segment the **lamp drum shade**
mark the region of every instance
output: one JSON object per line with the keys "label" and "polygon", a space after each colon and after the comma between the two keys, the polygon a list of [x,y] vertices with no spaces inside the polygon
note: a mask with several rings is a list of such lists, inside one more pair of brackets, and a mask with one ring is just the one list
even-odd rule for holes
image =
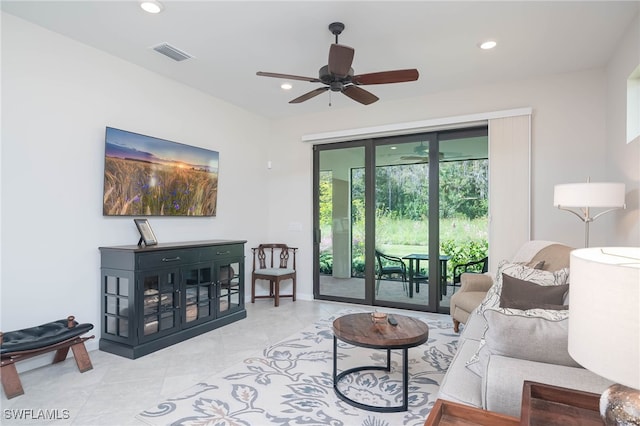
{"label": "lamp drum shade", "polygon": [[586,183],[581,183],[559,184],[554,186],[554,206],[571,207],[624,207],[625,203],[625,183],[588,182]]}
{"label": "lamp drum shade", "polygon": [[573,250],[570,260],[571,281],[570,292],[568,350],[573,359],[590,371],[614,382],[636,389],[640,389],[640,247],[604,247]]}

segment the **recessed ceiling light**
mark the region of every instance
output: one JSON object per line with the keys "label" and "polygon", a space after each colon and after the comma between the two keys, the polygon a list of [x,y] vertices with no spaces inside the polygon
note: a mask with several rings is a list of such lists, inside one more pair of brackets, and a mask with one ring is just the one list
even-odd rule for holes
{"label": "recessed ceiling light", "polygon": [[480,43],[479,46],[481,49],[486,50],[493,49],[497,44],[495,41],[491,40],[487,40],[487,41]]}
{"label": "recessed ceiling light", "polygon": [[155,14],[160,13],[163,9],[163,5],[159,2],[156,0],[146,0],[140,2],[140,7],[145,11],[149,13]]}
{"label": "recessed ceiling light", "polygon": [[288,90],[292,89],[292,85],[289,83],[284,83],[279,87],[284,90]]}
{"label": "recessed ceiling light", "polygon": [[391,150],[395,150],[398,148],[395,146],[391,146],[390,148]]}

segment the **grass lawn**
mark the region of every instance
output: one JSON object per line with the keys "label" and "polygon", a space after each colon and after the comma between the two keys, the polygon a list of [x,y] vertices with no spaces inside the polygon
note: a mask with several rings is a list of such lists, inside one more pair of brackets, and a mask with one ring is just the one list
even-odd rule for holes
{"label": "grass lawn", "polygon": [[[428,221],[395,220],[383,218],[378,220],[376,226],[376,245],[379,249],[396,256],[405,255],[414,252],[425,252],[429,242]],[[473,241],[486,241],[488,234],[488,222],[486,218],[472,220],[446,219],[440,220],[440,241],[442,246],[444,242],[452,242],[456,245],[464,246]],[[354,228],[354,236],[356,231]]]}

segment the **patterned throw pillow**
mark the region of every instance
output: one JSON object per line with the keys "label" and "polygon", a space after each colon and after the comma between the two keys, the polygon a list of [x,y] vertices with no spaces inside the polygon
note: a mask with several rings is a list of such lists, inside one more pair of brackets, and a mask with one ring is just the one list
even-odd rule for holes
{"label": "patterned throw pillow", "polygon": [[514,263],[504,260],[499,263],[497,272],[493,285],[489,290],[477,310],[478,315],[482,315],[485,309],[492,307],[499,307],[503,278],[503,274],[522,280],[544,286],[563,285],[568,283],[569,275],[569,268],[564,268],[557,271],[546,271],[532,268],[522,264]]}

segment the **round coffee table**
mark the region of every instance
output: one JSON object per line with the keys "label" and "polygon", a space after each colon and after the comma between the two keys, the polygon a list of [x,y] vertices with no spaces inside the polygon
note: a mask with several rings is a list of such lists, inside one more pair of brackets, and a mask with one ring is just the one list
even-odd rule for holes
{"label": "round coffee table", "polygon": [[[373,322],[371,313],[350,314],[337,318],[333,323],[334,338],[333,347],[333,370],[334,390],[338,397],[349,404],[362,409],[379,412],[399,412],[408,410],[408,349],[425,343],[428,339],[428,326],[420,320],[407,316],[394,314],[390,315],[398,322],[396,326],[391,325],[388,321],[380,322]],[[402,406],[381,407],[364,404],[350,399],[338,389],[338,384],[342,378],[352,373],[367,370],[376,370],[391,371],[391,365],[390,356],[393,349],[401,349],[403,354],[403,402]],[[387,350],[387,366],[365,366],[348,369],[337,374],[337,339],[356,346],[370,348]]]}

